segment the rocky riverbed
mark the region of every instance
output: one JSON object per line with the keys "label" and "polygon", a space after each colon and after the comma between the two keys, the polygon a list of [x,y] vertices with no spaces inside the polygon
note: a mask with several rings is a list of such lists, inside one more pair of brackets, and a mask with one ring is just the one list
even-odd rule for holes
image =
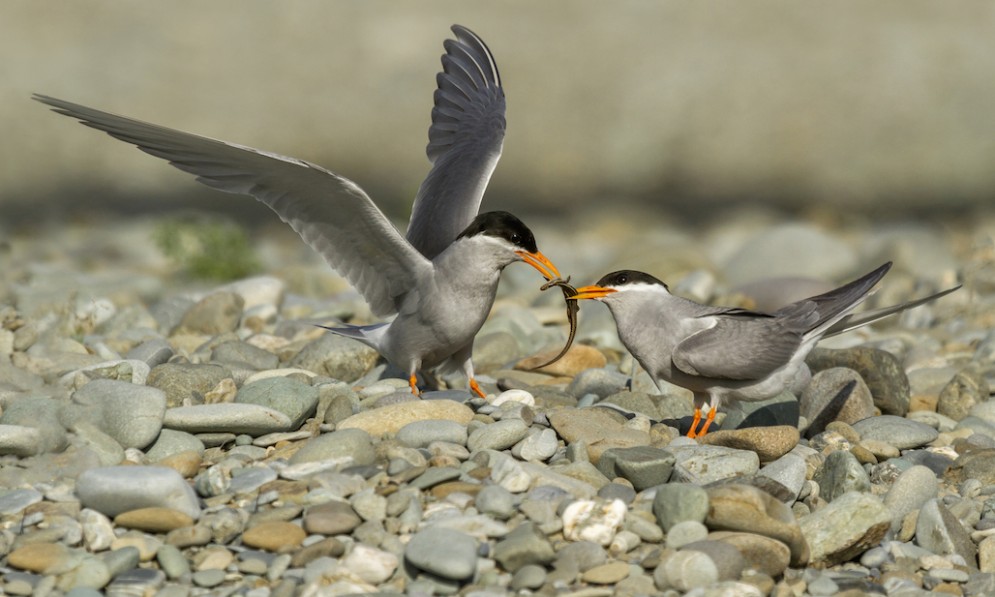
{"label": "rocky riverbed", "polygon": [[624,353],[603,305],[583,304],[578,342],[563,360],[539,372],[528,369],[565,340],[565,313],[559,291],[539,294],[540,279],[528,267],[509,266],[495,308],[475,344],[475,364],[488,400],[472,398],[458,375],[416,400],[400,374],[359,343],[325,333],[312,323],[371,321],[364,301],[288,232],[256,231],[252,241],[264,274],[224,284],[195,283],[154,247],[154,219],[106,220],[6,231],[0,251],[0,586],[9,595],[337,595],[370,592],[402,594],[715,595],[989,595],[995,593],[995,400],[995,216],[884,225],[826,215],[802,222],[746,211],[702,227],[624,213],[592,218],[576,233],[566,224],[535,224],[540,249],[577,283],[590,283],[613,268],[643,269],[667,280],[675,292],[698,300],[769,308],[847,280],[891,259],[896,265],[869,302],[880,307],[963,282],[965,288],[935,303],[826,342],[808,359],[817,375],[801,396],[785,395],[720,414],[721,429],[696,442],[680,436],[691,412],[690,394],[676,387],[658,392]]}

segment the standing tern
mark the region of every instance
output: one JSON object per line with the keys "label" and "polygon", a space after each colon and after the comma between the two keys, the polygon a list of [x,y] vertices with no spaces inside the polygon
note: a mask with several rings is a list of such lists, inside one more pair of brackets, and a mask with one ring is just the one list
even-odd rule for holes
{"label": "standing tern", "polygon": [[357,184],[335,173],[305,161],[123,117],[44,95],[33,96],[53,110],[111,135],[196,176],[199,182],[226,192],[251,195],[268,206],[364,296],[376,316],[396,318],[376,325],[325,328],[369,345],[408,374],[411,391],[417,395],[416,373],[438,367],[464,370],[470,388],[480,397],[486,397],[475,380],[471,357],[473,341],[493,305],[501,271],[512,262],[523,261],[538,270],[546,280],[560,278],[557,268],[538,250],[531,230],[507,211],[477,214],[485,188],[501,155],[505,126],[505,98],[495,60],[481,38],[463,26],[452,26],[456,39],[446,40],[438,74],[427,151],[432,168],[417,192],[405,238]]}
{"label": "standing tern", "polygon": [[[760,401],[773,397],[787,389],[797,392],[812,378],[804,359],[820,339],[848,331],[901,311],[929,302],[956,290],[959,286],[916,300],[859,314],[850,312],[868,297],[872,289],[891,267],[889,262],[856,280],[826,293],[795,302],[771,313],[735,308],[706,306],[671,294],[665,283],[646,273],[629,270],[618,271],[605,275],[596,284],[578,288],[573,300],[594,299],[606,304],[615,320],[620,341],[657,384],[662,380],[693,391],[696,411],[687,437],[705,435],[723,401]],[[703,428],[696,432],[705,403],[710,406]]]}

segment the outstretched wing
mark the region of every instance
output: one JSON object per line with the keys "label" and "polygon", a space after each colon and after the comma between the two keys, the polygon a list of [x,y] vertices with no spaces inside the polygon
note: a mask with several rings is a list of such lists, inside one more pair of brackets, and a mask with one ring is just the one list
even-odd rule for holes
{"label": "outstretched wing", "polygon": [[349,180],[308,162],[204,137],[112,114],[43,95],[35,95],[34,99],[53,107],[55,112],[78,119],[81,123],[109,134],[196,176],[199,182],[225,192],[251,195],[271,208],[335,269],[363,294],[375,314],[383,316],[395,313],[400,298],[413,287],[414,282],[433,266],[404,239],[359,186]]}
{"label": "outstretched wing", "polygon": [[441,59],[444,71],[438,73],[427,154],[433,166],[417,193],[407,231],[407,240],[429,260],[446,249],[476,216],[484,192],[501,154],[505,129],[505,100],[496,63],[488,48],[478,36],[462,26],[454,25],[452,29],[457,39],[444,41],[445,53]]}

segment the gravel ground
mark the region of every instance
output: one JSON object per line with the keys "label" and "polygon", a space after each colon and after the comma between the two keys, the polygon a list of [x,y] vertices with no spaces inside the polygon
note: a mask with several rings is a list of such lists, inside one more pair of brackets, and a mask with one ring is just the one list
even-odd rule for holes
{"label": "gravel ground", "polygon": [[417,400],[407,392],[404,378],[363,345],[322,332],[312,322],[371,321],[362,299],[287,232],[255,235],[253,244],[266,274],[217,285],[193,282],[154,248],[152,220],[94,219],[60,227],[10,230],[0,250],[0,589],[10,595],[337,595],[371,592],[402,594],[717,595],[989,595],[995,593],[995,267],[995,216],[884,225],[826,214],[801,222],[746,210],[704,226],[687,227],[647,214],[603,214],[572,233],[566,223],[535,225],[540,247],[575,283],[589,283],[614,268],[642,269],[666,279],[676,293],[715,303],[772,307],[849,279],[891,259],[896,265],[869,303],[879,307],[963,282],[965,287],[941,301],[823,343],[808,359],[816,375],[801,396],[783,395],[720,414],[721,429],[696,442],[679,435],[691,412],[690,394],[676,387],[658,393],[624,353],[603,305],[583,304],[578,342],[563,360],[540,372],[527,370],[531,359],[559,349],[567,334],[560,291],[539,294],[540,279],[528,267],[509,266],[493,313],[475,343],[475,364],[488,401],[472,398],[458,376]]}

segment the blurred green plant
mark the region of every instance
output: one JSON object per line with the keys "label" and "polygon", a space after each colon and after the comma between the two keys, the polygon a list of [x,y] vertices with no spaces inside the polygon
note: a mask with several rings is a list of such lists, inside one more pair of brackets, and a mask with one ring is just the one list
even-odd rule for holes
{"label": "blurred green plant", "polygon": [[154,230],[154,240],[165,255],[173,260],[191,276],[196,278],[225,281],[242,278],[260,271],[260,263],[251,245],[246,230],[234,222],[216,216],[204,214],[187,214],[166,219]]}

